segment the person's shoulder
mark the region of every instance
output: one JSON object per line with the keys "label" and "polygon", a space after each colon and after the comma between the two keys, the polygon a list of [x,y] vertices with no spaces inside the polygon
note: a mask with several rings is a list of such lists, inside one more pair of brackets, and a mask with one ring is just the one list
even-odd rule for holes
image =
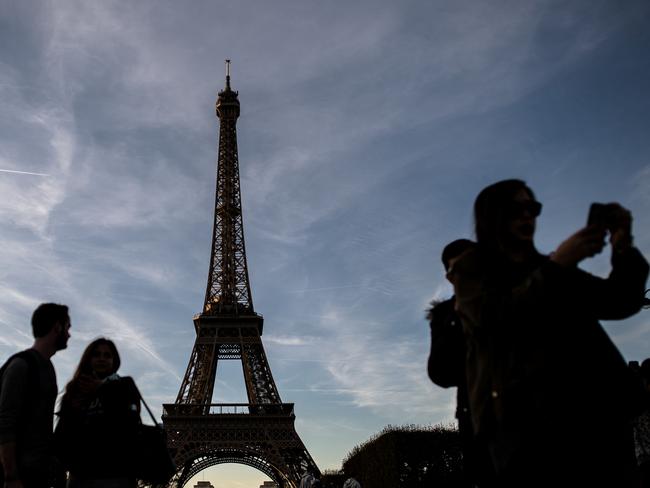
{"label": "person's shoulder", "polygon": [[121,376],[117,378],[118,382],[119,388],[130,395],[137,396],[139,391],[134,380],[131,376]]}
{"label": "person's shoulder", "polygon": [[452,297],[441,301],[435,304],[431,309],[432,313],[446,313],[454,309],[455,301],[455,297]]}
{"label": "person's shoulder", "polygon": [[121,378],[121,380],[125,386],[126,387],[133,390],[137,390],[137,388],[136,384],[134,380],[131,376],[125,376]]}
{"label": "person's shoulder", "polygon": [[456,325],[452,322],[456,316],[455,307],[455,297],[451,297],[432,306],[427,315],[430,325],[433,329],[437,329],[441,327],[447,327],[451,325]]}
{"label": "person's shoulder", "polygon": [[129,398],[130,399],[137,398],[139,394],[137,388],[133,379],[128,376],[120,376],[114,374],[105,379],[100,388],[100,395],[107,399]]}
{"label": "person's shoulder", "polygon": [[38,352],[33,349],[27,349],[16,353],[9,357],[4,364],[3,369],[15,371],[18,370],[26,370],[33,365],[36,364]]}
{"label": "person's shoulder", "polygon": [[13,357],[8,360],[5,365],[2,377],[7,377],[17,375],[26,375],[30,367],[28,361],[21,357]]}
{"label": "person's shoulder", "polygon": [[104,384],[119,387],[121,388],[133,386],[135,385],[134,380],[129,376],[122,376],[115,373],[109,376],[104,380]]}
{"label": "person's shoulder", "polygon": [[446,315],[449,311],[453,310],[455,301],[454,297],[443,300],[434,300],[430,303],[430,307],[427,309],[427,313],[426,318],[430,321],[437,317],[441,315]]}
{"label": "person's shoulder", "polygon": [[28,381],[36,374],[37,368],[37,360],[33,355],[34,351],[37,355],[38,353],[32,349],[28,349],[14,354],[7,359],[0,369],[0,380],[5,384],[23,384]]}

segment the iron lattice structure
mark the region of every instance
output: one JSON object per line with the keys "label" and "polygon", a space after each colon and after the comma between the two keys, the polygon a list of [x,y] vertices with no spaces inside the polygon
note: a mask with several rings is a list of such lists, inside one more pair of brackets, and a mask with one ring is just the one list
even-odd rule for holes
{"label": "iron lattice structure", "polygon": [[225,90],[219,93],[216,109],[220,124],[219,146],[212,249],[208,279],[203,313],[207,315],[217,315],[225,313],[243,314],[254,313],[247,267],[242,213],[236,127],[236,123],[240,113],[238,93],[230,89],[230,78],[227,74]]}
{"label": "iron lattice structure", "polygon": [[[230,88],[229,62],[227,61],[226,88],[218,94],[216,111],[220,124],[215,210],[211,258],[203,312],[194,317],[196,338],[187,369],[175,403],[163,405],[163,423],[168,436],[168,445],[179,469],[168,486],[180,488],[192,477],[207,467],[224,463],[237,463],[254,467],[267,475],[282,488],[297,488],[304,472],[319,474],[318,468],[295,430],[293,404],[282,403],[267,360],[262,341],[263,317],[254,311],[245,254],[236,130],[236,123],[240,113],[238,94]],[[240,360],[242,365],[248,400],[246,404],[211,404],[219,360]]]}

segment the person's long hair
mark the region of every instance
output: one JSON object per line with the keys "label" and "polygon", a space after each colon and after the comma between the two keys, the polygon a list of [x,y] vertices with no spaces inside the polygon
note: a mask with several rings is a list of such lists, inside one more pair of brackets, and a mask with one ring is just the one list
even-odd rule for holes
{"label": "person's long hair", "polygon": [[113,356],[113,367],[109,374],[113,374],[117,372],[121,363],[120,357],[114,342],[103,337],[101,337],[94,340],[87,346],[82,355],[80,361],[72,378],[67,384],[64,395],[61,400],[62,405],[65,405],[70,396],[76,394],[78,389],[78,384],[80,376],[84,375],[91,376],[93,372],[91,362],[92,357],[97,348],[103,345],[108,346]]}
{"label": "person's long hair", "polygon": [[524,181],[516,179],[510,179],[497,182],[483,189],[476,198],[474,205],[475,233],[477,242],[483,249],[491,253],[504,254],[508,237],[509,210],[516,195],[519,191],[524,190],[534,199],[534,194]]}

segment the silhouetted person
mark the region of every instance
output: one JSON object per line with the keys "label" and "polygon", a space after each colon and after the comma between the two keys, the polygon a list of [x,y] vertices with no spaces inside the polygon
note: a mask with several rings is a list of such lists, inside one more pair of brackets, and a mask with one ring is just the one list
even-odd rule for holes
{"label": "silhouetted person", "polygon": [[[461,385],[462,390],[465,367],[464,363],[465,347],[461,324],[455,312],[455,297],[433,304],[427,315],[430,324],[431,334],[431,348],[428,363],[428,373],[431,380],[436,384],[444,388]],[[465,239],[459,239],[450,243],[443,249],[442,260],[447,279],[453,286],[455,273],[454,264],[467,251],[476,245],[472,241]]]}
{"label": "silhouetted person", "polygon": [[[473,486],[486,487],[493,483],[492,468],[486,448],[475,439],[470,417],[465,374],[465,362],[466,350],[465,341],[460,320],[455,311],[455,297],[451,298],[433,305],[428,314],[431,332],[431,347],[428,363],[428,372],[430,379],[437,385],[445,388],[457,386],[457,400],[456,415],[463,454],[463,465],[466,478]],[[466,239],[458,239],[448,244],[443,250],[441,257],[448,281],[453,285],[455,281],[455,263],[469,250],[475,247],[475,243]]]}
{"label": "silhouetted person", "polygon": [[307,472],[303,474],[303,475],[300,482],[299,488],[311,488],[311,487],[316,479],[313,475],[313,474]]}
{"label": "silhouetted person", "polygon": [[55,372],[50,358],[58,351],[66,348],[69,337],[70,321],[67,306],[51,303],[40,304],[33,314],[31,322],[35,341],[31,348],[16,354],[7,360],[1,370],[0,389],[0,457],[4,472],[4,484],[6,488],[44,488],[48,486],[53,463],[51,449],[54,405],[58,391]]}
{"label": "silhouetted person", "polygon": [[[632,486],[634,473],[631,431],[631,391],[627,364],[598,321],[623,319],[637,312],[642,304],[648,264],[632,244],[630,212],[615,203],[609,206],[609,223],[585,227],[564,241],[550,257],[539,254],[534,245],[536,219],[542,207],[522,180],[506,180],[487,187],[478,195],[474,206],[477,248],[466,253],[456,265],[457,274],[455,286],[458,313],[461,317],[467,346],[466,372],[471,416],[476,434],[487,442],[501,486]],[[612,244],[612,272],[605,280],[578,269],[578,262],[602,251],[607,230]]]}
{"label": "silhouetted person", "polygon": [[645,409],[635,420],[634,427],[635,453],[639,470],[640,482],[641,488],[650,488],[650,358],[646,358],[641,364],[639,371],[645,391],[646,399]]}
{"label": "silhouetted person", "polygon": [[342,488],[361,488],[360,484],[356,479],[352,478],[348,478],[344,483]]}
{"label": "silhouetted person", "polygon": [[80,362],[62,398],[58,424],[55,432],[56,444],[65,467],[69,472],[68,488],[135,488],[135,453],[130,449],[134,444],[137,426],[140,422],[139,412],[140,396],[134,381],[129,377],[120,377],[117,373],[121,363],[119,354],[113,342],[105,338],[98,338],[89,344],[82,355]]}

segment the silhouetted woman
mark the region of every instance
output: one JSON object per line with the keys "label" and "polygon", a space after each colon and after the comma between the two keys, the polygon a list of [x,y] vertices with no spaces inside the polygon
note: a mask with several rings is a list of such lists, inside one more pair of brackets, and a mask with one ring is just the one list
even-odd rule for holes
{"label": "silhouetted woman", "polygon": [[[551,256],[540,255],[534,244],[536,221],[542,207],[526,184],[519,180],[505,180],[485,188],[477,197],[474,208],[477,246],[456,264],[456,301],[467,343],[466,371],[470,406],[475,432],[487,442],[501,486],[631,486],[634,467],[630,424],[631,415],[628,394],[629,370],[621,355],[597,320],[624,319],[640,310],[648,268],[647,262],[632,245],[630,213],[617,204],[610,204],[610,223],[588,226],[566,239]],[[607,279],[596,277],[577,268],[579,262],[602,251],[608,230],[612,247],[612,271]]]}
{"label": "silhouetted woman", "polygon": [[119,354],[113,342],[100,337],[89,344],[83,354],[79,364],[62,398],[59,419],[55,433],[58,454],[69,474],[68,488],[133,488],[136,482],[133,472],[133,459],[130,452],[136,427],[140,421],[139,412],[139,393],[131,377],[121,377],[116,374],[121,364]]}

